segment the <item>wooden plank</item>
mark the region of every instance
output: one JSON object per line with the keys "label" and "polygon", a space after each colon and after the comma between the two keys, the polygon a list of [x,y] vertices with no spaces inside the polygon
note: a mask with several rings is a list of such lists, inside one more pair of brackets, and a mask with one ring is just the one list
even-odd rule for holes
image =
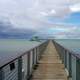
{"label": "wooden plank", "polygon": [[33,76],[33,79],[39,79],[37,78],[42,79],[65,79],[66,77],[66,75],[62,74],[58,73],[60,74],[38,74]]}
{"label": "wooden plank", "polygon": [[52,42],[50,41],[47,47],[42,56],[41,60],[39,62],[39,67],[37,68],[38,69],[33,72],[32,80],[67,80],[67,75],[64,69],[64,65],[63,65],[61,60],[60,59],[58,54]]}
{"label": "wooden plank", "polygon": [[60,65],[62,64],[55,63],[57,64],[43,64],[45,65],[39,64],[39,67],[49,67],[60,68],[64,68],[64,64]]}
{"label": "wooden plank", "polygon": [[68,80],[66,79],[31,79],[34,80]]}

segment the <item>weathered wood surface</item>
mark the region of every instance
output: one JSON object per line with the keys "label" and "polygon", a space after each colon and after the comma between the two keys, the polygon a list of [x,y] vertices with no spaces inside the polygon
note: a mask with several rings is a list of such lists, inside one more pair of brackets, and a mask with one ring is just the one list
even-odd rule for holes
{"label": "weathered wood surface", "polygon": [[34,71],[32,78],[32,80],[67,80],[67,75],[65,71],[64,66],[61,61],[57,52],[52,42],[50,41],[45,51],[42,56],[41,60],[39,62],[39,68],[38,66],[37,70]]}

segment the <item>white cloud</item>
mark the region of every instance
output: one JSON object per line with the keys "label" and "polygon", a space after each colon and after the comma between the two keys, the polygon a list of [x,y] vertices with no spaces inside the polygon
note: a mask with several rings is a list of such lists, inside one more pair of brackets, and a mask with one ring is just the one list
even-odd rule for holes
{"label": "white cloud", "polygon": [[45,12],[40,12],[41,15],[45,17],[52,16],[52,15],[56,15],[56,12],[53,8],[52,10]]}
{"label": "white cloud", "polygon": [[48,37],[49,38],[53,37],[54,38],[70,38],[68,39],[72,38],[76,38],[76,39],[80,38],[80,27],[79,26],[67,25],[63,24],[65,25],[61,24],[54,24],[52,27],[52,25],[40,31],[39,30],[37,34],[34,34],[44,38],[44,34],[46,39]]}
{"label": "white cloud", "polygon": [[12,19],[12,16],[16,16],[14,15],[19,16],[19,15],[22,16],[26,16],[24,17],[28,16],[39,19],[43,20],[45,17],[46,16],[51,16],[60,17],[64,16],[69,13],[70,13],[69,6],[66,4],[69,4],[70,6],[70,4],[79,2],[79,0],[16,0],[18,1],[14,0],[0,0],[0,15],[3,16],[3,15],[8,17],[8,18]]}
{"label": "white cloud", "polygon": [[80,3],[76,4],[75,4],[71,6],[70,5],[70,10],[73,12],[80,12]]}
{"label": "white cloud", "polygon": [[40,12],[41,15],[44,16],[48,16],[48,13],[44,12]]}
{"label": "white cloud", "polygon": [[51,14],[56,14],[56,12],[53,8],[50,13]]}
{"label": "white cloud", "polygon": [[78,11],[80,11],[80,4],[76,4],[79,3],[80,3],[80,0],[0,0],[0,20],[7,21],[9,21],[13,24],[15,28],[21,28],[30,29],[38,31],[41,29],[43,30],[44,29],[48,27],[52,27],[53,26],[55,31],[57,28],[58,30],[67,31],[73,30],[73,28],[62,28],[59,24],[58,26],[60,27],[56,28],[55,25],[47,23],[47,18],[50,16],[61,19],[70,14],[73,12]]}

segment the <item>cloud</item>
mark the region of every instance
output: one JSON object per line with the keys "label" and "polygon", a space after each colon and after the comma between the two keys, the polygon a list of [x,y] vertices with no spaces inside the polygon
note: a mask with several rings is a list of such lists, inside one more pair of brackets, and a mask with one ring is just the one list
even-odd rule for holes
{"label": "cloud", "polygon": [[70,6],[70,10],[73,12],[80,12],[80,3],[76,4]]}
{"label": "cloud", "polygon": [[[12,36],[13,35],[17,36],[17,33],[19,37],[19,33],[21,35],[25,35],[29,34],[31,35],[35,35],[36,32],[38,35],[39,31],[40,31],[51,28],[53,25],[54,29],[54,31],[70,32],[70,30],[74,30],[72,26],[72,29],[71,27],[69,28],[65,28],[69,25],[65,26],[66,25],[64,21],[67,17],[71,17],[68,15],[70,15],[75,12],[79,12],[80,11],[79,6],[80,8],[80,4],[77,3],[80,3],[80,1],[78,0],[0,0],[0,21],[4,22],[3,23],[3,24],[0,24],[7,27],[2,27],[0,26],[1,27],[0,31],[3,32],[0,34],[6,34],[10,35],[10,32]],[[56,20],[53,21],[53,22],[49,19],[49,17],[51,17]],[[60,23],[64,24],[64,25],[63,29],[61,26],[63,25],[56,25],[57,24]],[[56,18],[57,19],[60,21],[57,22]],[[57,29],[55,26],[59,26]],[[50,34],[49,33],[47,34],[46,30],[45,33],[46,31],[46,35]],[[55,23],[56,23],[55,25],[52,23],[54,22]],[[76,31],[75,35],[77,33]],[[51,23],[49,23],[50,21]],[[3,25],[4,23],[5,25]],[[52,29],[53,31],[53,28]]]}
{"label": "cloud", "polygon": [[[63,25],[64,26],[60,25],[56,25],[54,28],[54,26],[46,29],[44,30],[39,31],[37,34],[33,35],[33,36],[37,35],[35,36],[40,36],[42,38],[59,38],[57,39],[62,38],[69,38],[67,39],[76,38],[76,39],[80,38],[80,27],[76,26],[67,26],[67,27]],[[44,35],[45,35],[45,36],[44,37]]]}
{"label": "cloud", "polygon": [[36,32],[36,31],[28,29],[26,29],[14,28],[12,24],[11,23],[7,23],[3,22],[0,21],[0,38],[17,38],[17,39],[21,38],[19,39],[23,38],[28,39],[32,37],[32,34],[33,36]]}
{"label": "cloud", "polygon": [[47,16],[54,15],[56,14],[56,11],[53,9],[48,12],[41,12],[39,13],[43,16]]}
{"label": "cloud", "polygon": [[[69,14],[71,9],[70,9],[69,5],[71,6],[72,4],[76,4],[76,3],[80,1],[78,0],[68,0],[70,1],[66,0],[58,0],[60,1],[56,0],[49,0],[51,1],[47,0],[42,1],[44,0],[16,0],[18,1],[14,0],[0,0],[0,8],[1,6],[0,11],[0,16],[3,16],[9,18],[11,22],[15,25],[23,27],[22,25],[25,24],[23,25],[27,25],[28,20],[28,16],[29,17],[35,20],[35,19],[38,20],[46,20],[46,17],[51,16],[58,17],[56,18],[61,18]],[[30,21],[33,22],[33,20]],[[20,23],[22,22],[23,24]],[[33,26],[33,23],[32,24]]]}

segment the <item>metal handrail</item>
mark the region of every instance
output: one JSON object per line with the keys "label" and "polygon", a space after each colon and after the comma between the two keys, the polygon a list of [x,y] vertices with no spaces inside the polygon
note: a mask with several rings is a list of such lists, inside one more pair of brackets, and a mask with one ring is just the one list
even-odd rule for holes
{"label": "metal handrail", "polygon": [[80,80],[80,68],[79,70],[80,64],[80,55],[79,54],[75,54],[75,52],[73,52],[73,51],[68,49],[60,44],[54,40],[53,41],[53,42],[55,46],[57,51],[58,51],[60,58],[62,61],[62,62],[65,66],[65,68],[68,72],[68,78],[72,78],[72,80]]}
{"label": "metal handrail", "polygon": [[[36,69],[38,65],[37,65],[39,60],[41,57],[41,56],[46,48],[47,44],[48,46],[48,41],[44,41],[46,42],[42,42],[40,45],[36,46],[33,48],[29,50],[24,53],[23,53],[19,56],[13,60],[0,67],[0,80],[4,80],[7,78],[9,77],[7,76],[9,76],[11,72],[12,72],[12,73],[16,71],[14,70],[17,70],[16,74],[15,72],[14,74],[16,75],[15,78],[16,76],[18,80],[29,80],[31,77],[34,70],[35,69]],[[8,74],[7,72],[9,72],[9,71],[7,71],[8,70],[4,68],[9,67],[10,67],[11,62],[12,63],[15,63],[16,62],[14,69],[15,67],[16,69],[12,70],[14,71],[10,71],[10,73]],[[7,74],[6,78],[4,75],[6,74]],[[17,66],[18,64],[18,67],[16,67]],[[8,80],[10,79],[7,79]]]}

